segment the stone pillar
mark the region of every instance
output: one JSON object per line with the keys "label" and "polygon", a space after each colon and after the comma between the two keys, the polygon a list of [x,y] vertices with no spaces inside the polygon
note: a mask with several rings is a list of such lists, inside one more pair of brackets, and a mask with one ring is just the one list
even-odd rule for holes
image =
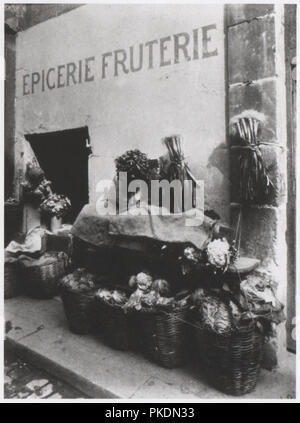
{"label": "stone pillar", "polygon": [[[242,216],[241,249],[246,255],[260,259],[262,263],[262,267],[270,271],[275,282],[279,299],[286,305],[287,280],[286,271],[286,261],[287,253],[285,236],[286,228],[286,130],[284,32],[284,10],[282,5],[263,5],[234,4],[226,6],[225,34],[227,40],[228,124],[231,117],[249,109],[253,109],[264,114],[266,118],[266,122],[262,128],[260,140],[271,144],[261,145],[260,149],[271,179],[275,188],[275,194],[272,198],[260,205],[256,204],[242,208]],[[233,166],[234,149],[231,150],[232,164],[231,220],[234,226],[240,206],[237,196],[236,183]],[[281,324],[278,331],[278,352],[283,352],[285,348],[285,324]],[[269,353],[269,361],[265,367],[273,367],[276,363],[276,356],[273,346],[268,345]]]}
{"label": "stone pillar", "polygon": [[16,34],[7,24],[5,27],[5,123],[4,127],[5,143],[5,199],[13,195],[14,164],[14,159],[15,115],[15,59],[15,40]]}

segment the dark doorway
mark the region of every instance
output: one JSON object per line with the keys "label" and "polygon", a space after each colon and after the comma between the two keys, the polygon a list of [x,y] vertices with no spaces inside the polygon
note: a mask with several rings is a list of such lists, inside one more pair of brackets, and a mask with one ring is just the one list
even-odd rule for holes
{"label": "dark doorway", "polygon": [[46,178],[52,182],[52,190],[58,194],[63,194],[70,198],[72,206],[71,210],[68,215],[64,218],[65,222],[73,223],[81,209],[88,201],[88,162],[89,150],[87,146],[87,140],[89,140],[88,127],[63,131],[40,134],[27,135],[26,138],[29,142],[42,169],[44,170]]}

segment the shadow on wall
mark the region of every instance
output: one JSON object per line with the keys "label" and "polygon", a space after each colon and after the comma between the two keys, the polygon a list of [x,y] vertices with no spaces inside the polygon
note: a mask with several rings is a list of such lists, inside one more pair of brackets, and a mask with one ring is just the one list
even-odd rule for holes
{"label": "shadow on wall", "polygon": [[225,223],[229,223],[230,188],[229,181],[229,150],[225,143],[220,143],[212,152],[208,159],[207,164],[204,170],[205,192],[205,207],[208,209],[212,209],[221,216],[221,220]]}
{"label": "shadow on wall", "polygon": [[215,148],[209,157],[207,167],[215,167],[221,172],[224,177],[227,177],[228,168],[228,164],[226,160],[224,160],[224,154],[229,154],[228,148],[225,143],[221,143]]}

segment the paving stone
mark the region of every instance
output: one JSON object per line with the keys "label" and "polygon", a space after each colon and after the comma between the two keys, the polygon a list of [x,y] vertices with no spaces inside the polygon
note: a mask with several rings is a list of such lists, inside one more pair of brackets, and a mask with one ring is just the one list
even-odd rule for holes
{"label": "paving stone", "polygon": [[[78,392],[63,382],[52,377],[45,379],[45,372],[30,365],[19,358],[16,359],[15,355],[5,347],[5,364],[4,374],[7,379],[10,378],[12,382],[4,384],[4,393],[5,398],[16,399],[25,399],[33,394],[31,383],[34,382],[34,386],[37,386],[36,380],[37,381],[45,380],[50,382],[40,388],[37,388],[34,393],[37,398],[47,398],[50,394],[54,399],[59,398],[68,398],[72,399],[77,398],[85,398],[84,394]],[[30,389],[26,387],[29,383]]]}
{"label": "paving stone", "polygon": [[17,363],[19,364],[11,369],[7,369],[6,372],[13,380],[17,379],[19,380],[23,379],[31,374],[29,367],[25,364],[20,362]]}
{"label": "paving stone", "polygon": [[41,379],[37,380],[33,380],[30,382],[26,384],[26,387],[31,390],[34,391],[46,385],[49,381],[46,379]]}
{"label": "paving stone", "polygon": [[5,385],[4,386],[4,398],[10,399],[16,397],[16,392],[13,386],[7,384]]}
{"label": "paving stone", "polygon": [[19,392],[16,396],[16,398],[23,399],[24,399],[30,396],[31,394],[31,392]]}
{"label": "paving stone", "polygon": [[18,385],[20,384],[15,384],[13,381],[11,384],[5,384],[4,387],[4,397],[7,398],[25,398],[31,394],[33,392],[28,390],[23,386]]}
{"label": "paving stone", "polygon": [[275,75],[275,30],[274,17],[268,17],[239,24],[228,29],[228,64],[229,84],[234,83],[257,80]]}
{"label": "paving stone", "polygon": [[30,395],[25,399],[28,400],[40,399],[40,398],[36,393],[34,393]]}
{"label": "paving stone", "polygon": [[38,394],[40,398],[44,398],[47,397],[53,393],[53,385],[51,384],[47,384],[47,385],[43,387],[39,390],[38,389]]}

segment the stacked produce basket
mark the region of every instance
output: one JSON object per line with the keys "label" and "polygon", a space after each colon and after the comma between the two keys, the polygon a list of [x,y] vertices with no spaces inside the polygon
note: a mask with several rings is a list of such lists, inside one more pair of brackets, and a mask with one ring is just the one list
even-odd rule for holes
{"label": "stacked produce basket", "polygon": [[5,259],[4,270],[4,298],[7,299],[12,298],[20,294],[21,291],[19,281],[19,271],[20,271],[17,260],[13,258],[7,258]]}
{"label": "stacked produce basket", "polygon": [[120,350],[127,350],[134,349],[136,339],[133,333],[132,319],[132,315],[128,313],[125,313],[124,306],[129,298],[128,291],[123,288],[115,289],[110,289],[102,288],[97,291],[95,296],[96,316],[95,322],[96,326],[96,333],[98,337],[111,347]]}
{"label": "stacked produce basket", "polygon": [[[77,267],[76,261],[71,264],[69,258],[65,252],[48,252],[37,258],[29,258],[27,264],[17,267],[17,260],[7,260],[5,270],[5,297],[9,298],[20,293],[20,278],[24,292],[32,297],[45,299],[60,294],[69,329],[74,333],[82,335],[90,334],[110,347],[124,351],[129,350],[142,355],[160,366],[171,368],[181,366],[193,359],[206,373],[211,384],[230,395],[243,395],[255,389],[259,376],[264,340],[272,329],[272,325],[283,321],[282,306],[276,298],[270,280],[258,272],[251,272],[255,266],[241,266],[233,245],[225,239],[209,240],[203,252],[191,246],[182,246],[180,254],[176,248],[178,267],[182,269],[181,286],[179,277],[174,284],[172,279],[160,274],[162,260],[151,268],[140,270],[142,266],[153,264],[153,260],[142,260],[134,266],[134,260],[138,261],[138,256],[132,255],[127,270],[125,255],[122,262],[123,278],[118,279],[121,274],[112,270],[111,263],[96,272],[84,267]],[[192,359],[190,349],[196,352]],[[92,254],[97,257],[97,249]],[[139,270],[133,273],[134,267]],[[22,279],[18,276],[21,271]]]}
{"label": "stacked produce basket", "polygon": [[158,364],[168,368],[172,368],[180,366],[185,363],[186,353],[186,345],[185,328],[187,320],[187,310],[183,308],[166,311],[153,309],[142,309],[139,313],[135,313],[135,322],[140,343],[141,350],[145,356]]}

